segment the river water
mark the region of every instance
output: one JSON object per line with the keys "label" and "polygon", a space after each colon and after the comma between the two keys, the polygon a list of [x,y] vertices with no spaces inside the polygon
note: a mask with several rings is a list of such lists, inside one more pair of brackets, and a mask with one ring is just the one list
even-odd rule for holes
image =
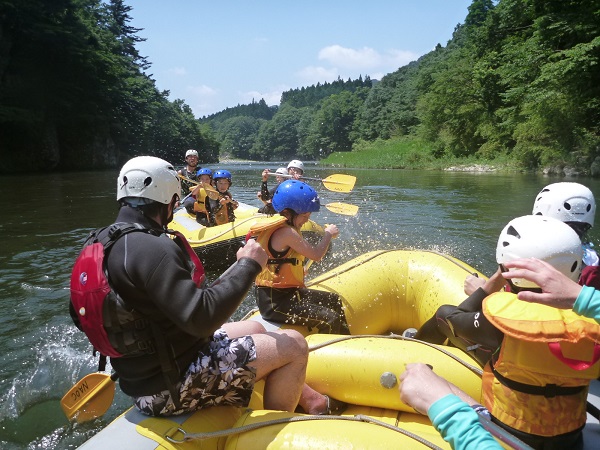
{"label": "river water", "polygon": [[[97,361],[93,358],[84,335],[71,324],[68,311],[70,269],[85,236],[94,228],[112,223],[117,211],[115,197],[117,171],[83,172],[36,176],[20,175],[0,177],[0,303],[0,447],[4,449],[61,449],[76,448],[116,417],[132,403],[118,389],[113,405],[104,417],[93,422],[79,425],[68,423],[60,408],[60,398],[81,377],[96,370]],[[600,199],[600,181],[588,178],[561,179],[539,175],[388,170],[326,169],[308,165],[307,176],[322,178],[335,173],[345,173],[357,176],[356,186],[348,195],[331,192],[313,182],[320,193],[322,203],[343,202],[357,204],[360,209],[356,217],[336,215],[323,208],[311,217],[320,224],[335,223],[340,227],[340,235],[326,259],[311,267],[312,274],[318,274],[369,250],[404,248],[431,249],[455,256],[487,274],[495,270],[495,247],[498,233],[511,218],[530,213],[535,196],[544,185],[559,181],[575,181],[588,185]],[[260,185],[260,173],[264,167],[275,169],[279,163],[260,164],[223,164],[218,167],[233,172],[232,194],[237,200],[260,206],[256,194]],[[254,299],[249,296],[234,317],[238,319],[254,306]],[[600,242],[599,226],[591,232],[592,242]]]}

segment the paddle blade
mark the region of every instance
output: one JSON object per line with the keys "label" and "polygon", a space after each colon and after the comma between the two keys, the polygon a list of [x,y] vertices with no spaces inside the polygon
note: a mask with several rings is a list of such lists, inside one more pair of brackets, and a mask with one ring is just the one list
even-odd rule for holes
{"label": "paddle blade", "polygon": [[199,182],[191,179],[181,174],[178,174],[178,176],[179,178],[188,182],[195,185],[201,184]]}
{"label": "paddle blade", "polygon": [[359,207],[355,205],[345,203],[336,202],[330,203],[325,205],[326,208],[332,212],[343,215],[354,216],[358,213]]}
{"label": "paddle blade", "polygon": [[[356,177],[354,176],[343,174],[333,174],[324,179],[312,177],[301,176],[300,181],[310,180],[322,182],[326,189],[337,192],[347,193],[352,191],[356,181]],[[269,173],[269,175],[276,176],[280,176],[286,178],[292,178],[292,175],[282,175],[274,173]]]}
{"label": "paddle blade", "polygon": [[343,174],[334,174],[322,180],[323,184],[327,189],[332,191],[346,193],[351,192],[354,186],[356,181],[356,177],[354,176]]}
{"label": "paddle blade", "polygon": [[115,394],[115,381],[110,375],[99,373],[91,373],[80,380],[61,398],[61,406],[67,418],[70,420],[74,418],[79,422],[85,422],[101,416],[106,412],[111,405]]}

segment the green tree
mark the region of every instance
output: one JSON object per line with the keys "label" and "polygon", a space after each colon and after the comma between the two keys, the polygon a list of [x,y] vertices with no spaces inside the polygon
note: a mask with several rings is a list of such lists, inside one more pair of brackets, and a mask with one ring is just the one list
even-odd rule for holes
{"label": "green tree", "polygon": [[261,124],[265,120],[247,116],[237,116],[225,120],[220,126],[217,134],[218,138],[221,143],[221,154],[225,154],[239,158],[245,159],[249,158],[253,146],[256,140]]}
{"label": "green tree", "polygon": [[287,159],[295,156],[299,147],[299,141],[297,128],[300,119],[297,108],[287,105],[283,105],[278,111],[271,121],[267,121],[262,124],[255,143],[251,152],[252,156],[257,159]]}
{"label": "green tree", "polygon": [[[167,152],[177,142],[195,142],[211,139],[202,135],[201,126],[190,124],[191,111],[180,102],[168,102],[166,93],[159,93],[152,79],[143,72],[149,68],[149,62],[139,54],[135,45],[143,40],[135,35],[139,30],[129,26],[131,9],[121,0],[102,1],[98,0],[0,0],[0,28],[2,32],[0,52],[0,166],[3,171],[32,170],[28,154],[35,153],[39,170],[114,167],[129,156],[154,151]],[[164,126],[160,126],[158,118],[170,118]],[[161,142],[159,151],[155,142]]]}
{"label": "green tree", "polygon": [[364,101],[368,94],[369,88],[360,88],[353,93],[348,91],[344,91],[330,96],[324,99],[314,115],[309,134],[309,139],[307,143],[307,148],[313,156],[324,157],[333,152],[340,151],[350,151],[352,148],[352,133],[355,121],[360,107]]}

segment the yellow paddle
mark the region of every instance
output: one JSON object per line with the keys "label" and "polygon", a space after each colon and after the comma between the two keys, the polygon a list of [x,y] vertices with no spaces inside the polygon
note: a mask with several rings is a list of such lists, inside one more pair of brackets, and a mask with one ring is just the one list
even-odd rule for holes
{"label": "yellow paddle", "polygon": [[[193,180],[184,176],[180,174],[178,174],[179,178],[180,178],[191,183],[195,185],[201,185],[206,191],[210,193],[211,194],[208,194],[210,198],[214,200],[218,199],[219,193],[213,186],[207,183],[203,183],[198,181]],[[191,191],[182,201],[181,202],[191,195]]]}
{"label": "yellow paddle", "polygon": [[[354,176],[343,174],[333,174],[323,179],[319,178],[306,177],[302,176],[299,178],[302,180],[311,180],[318,181],[322,182],[326,189],[332,191],[346,193],[351,192],[354,186],[356,181],[356,177]],[[274,172],[267,174],[273,176],[278,176],[286,178],[293,178],[292,175],[278,174]]]}
{"label": "yellow paddle", "polygon": [[61,400],[61,406],[67,418],[70,420],[75,417],[76,421],[80,423],[91,420],[104,414],[112,404],[115,392],[115,380],[119,377],[116,373],[111,376],[100,372],[87,375],[79,381],[65,394]]}
{"label": "yellow paddle", "polygon": [[218,192],[212,185],[205,183],[203,183],[199,181],[193,180],[184,176],[180,174],[178,174],[179,178],[195,185],[201,185],[208,191],[215,192],[219,193]]}
{"label": "yellow paddle", "polygon": [[358,213],[359,207],[356,205],[345,203],[338,202],[335,202],[324,205],[329,211],[339,214],[343,215],[354,216]]}

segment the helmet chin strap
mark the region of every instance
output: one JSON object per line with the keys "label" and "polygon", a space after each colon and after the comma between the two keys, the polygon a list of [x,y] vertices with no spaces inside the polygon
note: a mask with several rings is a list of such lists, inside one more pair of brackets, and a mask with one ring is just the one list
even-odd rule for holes
{"label": "helmet chin strap", "polygon": [[522,291],[527,291],[539,293],[542,293],[542,289],[538,287],[539,288],[525,287],[520,287],[514,284],[512,279],[507,279],[507,281],[510,287],[510,291],[515,294],[517,294]]}
{"label": "helmet chin strap", "polygon": [[174,194],[170,203],[161,209],[160,219],[161,219],[160,225],[166,229],[169,223],[173,220],[173,216],[176,204],[179,200],[178,194]]}
{"label": "helmet chin strap", "polygon": [[[542,293],[542,289],[538,287],[539,288],[525,287],[520,287],[515,284],[513,279],[506,279],[506,281],[510,287],[510,292],[516,294],[522,291],[529,291],[538,293]],[[501,272],[506,272],[509,270],[505,268],[503,264],[499,264],[499,265]]]}
{"label": "helmet chin strap", "polygon": [[283,216],[287,219],[287,224],[293,227],[295,226],[294,224],[295,220],[298,215],[296,212],[289,208],[287,208],[282,211],[283,212],[281,213],[286,212],[285,214],[280,214]]}

